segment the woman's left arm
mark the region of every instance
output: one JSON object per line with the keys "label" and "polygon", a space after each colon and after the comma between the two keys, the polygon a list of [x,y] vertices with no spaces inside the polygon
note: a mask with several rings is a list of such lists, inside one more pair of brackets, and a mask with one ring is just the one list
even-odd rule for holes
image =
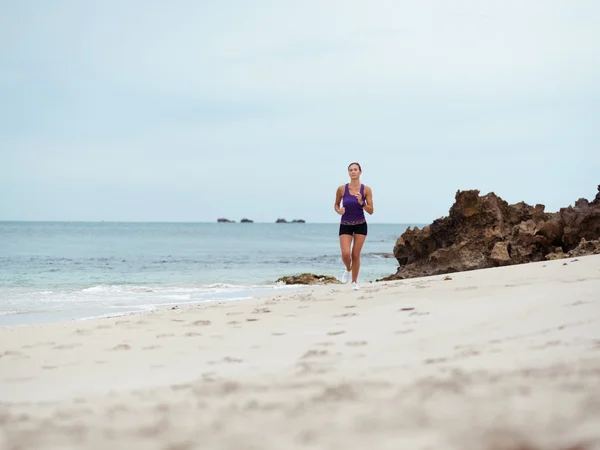
{"label": "woman's left arm", "polygon": [[374,213],[374,209],[372,191],[370,187],[366,186],[365,187],[364,192],[365,198],[365,202],[363,206],[364,209],[367,213],[372,215]]}

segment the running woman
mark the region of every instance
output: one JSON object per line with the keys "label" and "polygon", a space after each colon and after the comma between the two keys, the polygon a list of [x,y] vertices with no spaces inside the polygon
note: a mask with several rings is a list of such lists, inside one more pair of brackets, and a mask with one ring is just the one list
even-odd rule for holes
{"label": "running woman", "polygon": [[360,269],[360,255],[367,235],[368,227],[364,212],[372,215],[374,211],[371,188],[360,183],[360,178],[362,171],[359,163],[353,162],[348,167],[350,182],[337,188],[334,208],[336,212],[342,216],[339,231],[339,236],[342,260],[345,266],[341,279],[342,283],[348,283],[351,277],[353,290],[359,290],[358,277]]}

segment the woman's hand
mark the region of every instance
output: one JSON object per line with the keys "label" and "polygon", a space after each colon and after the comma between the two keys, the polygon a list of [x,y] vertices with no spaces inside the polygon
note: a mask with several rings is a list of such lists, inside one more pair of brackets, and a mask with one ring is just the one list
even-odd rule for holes
{"label": "woman's hand", "polygon": [[341,208],[337,208],[337,211],[339,215],[344,215],[345,213],[345,208],[343,207],[339,207]]}
{"label": "woman's hand", "polygon": [[354,195],[357,199],[358,203],[362,206],[363,206],[364,202],[362,194],[360,192]]}

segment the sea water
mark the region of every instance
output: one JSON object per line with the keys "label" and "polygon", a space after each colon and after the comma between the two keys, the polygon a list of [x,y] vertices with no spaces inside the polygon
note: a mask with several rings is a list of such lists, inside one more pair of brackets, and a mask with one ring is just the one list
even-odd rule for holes
{"label": "sea water", "polygon": [[[340,254],[337,224],[280,223],[97,223],[73,222],[0,222],[0,326],[110,316],[165,307],[219,300],[242,300],[262,293],[293,288],[277,283],[278,277],[306,272],[339,277],[343,271]],[[394,258],[386,258],[383,254],[392,252],[395,241],[411,224],[369,224],[369,233],[363,249],[359,282],[363,285],[395,272],[398,264]]]}

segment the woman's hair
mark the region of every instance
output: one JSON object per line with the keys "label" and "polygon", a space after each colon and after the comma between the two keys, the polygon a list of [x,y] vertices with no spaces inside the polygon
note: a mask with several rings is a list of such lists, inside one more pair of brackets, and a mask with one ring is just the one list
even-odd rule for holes
{"label": "woman's hair", "polygon": [[362,169],[359,163],[357,162],[351,162],[353,163],[349,164],[348,169],[349,170],[352,165],[357,165],[360,171],[362,172]]}

